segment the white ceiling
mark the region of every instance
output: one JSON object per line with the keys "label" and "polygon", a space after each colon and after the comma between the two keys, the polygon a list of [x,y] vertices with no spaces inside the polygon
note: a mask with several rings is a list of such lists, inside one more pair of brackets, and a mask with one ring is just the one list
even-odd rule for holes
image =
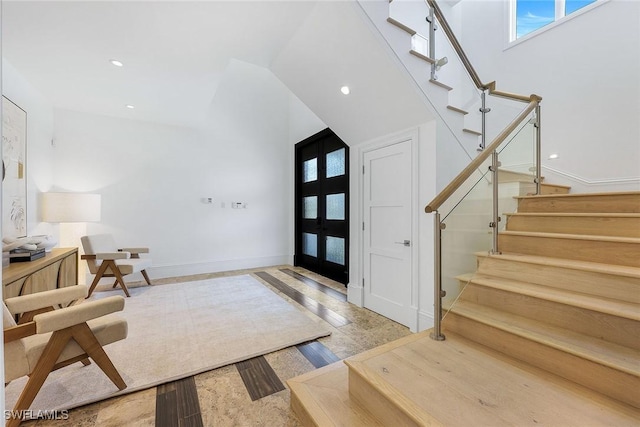
{"label": "white ceiling", "polygon": [[[203,118],[225,69],[232,58],[268,67],[316,4],[311,1],[176,1],[106,1],[45,1],[41,2],[4,0],[2,4],[2,55],[57,108],[181,125],[195,125]],[[110,58],[124,62],[124,67],[118,68],[109,63]],[[135,110],[126,109],[127,104],[135,105]]]}
{"label": "white ceiling", "polygon": [[[269,69],[322,121],[350,144],[359,142],[428,121],[431,115],[409,76],[396,63],[386,45],[355,1],[283,1],[273,0],[251,1],[43,1],[39,2],[3,0],[2,5],[2,55],[12,66],[58,108],[103,115],[195,127],[203,122],[228,65],[235,59]],[[382,16],[388,16],[388,1],[378,0],[375,4]],[[344,83],[353,86],[352,94],[345,98],[338,90]],[[121,69],[110,64],[109,59],[118,59],[125,64]],[[136,107],[132,110],[126,108],[127,103]]]}

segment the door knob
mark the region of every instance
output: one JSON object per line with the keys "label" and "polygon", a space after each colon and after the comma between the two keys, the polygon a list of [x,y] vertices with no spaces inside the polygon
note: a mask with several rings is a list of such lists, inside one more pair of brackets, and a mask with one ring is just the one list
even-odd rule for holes
{"label": "door knob", "polygon": [[411,244],[410,240],[405,240],[401,242],[393,242],[396,244],[401,244],[405,246],[406,247],[410,247],[411,245]]}

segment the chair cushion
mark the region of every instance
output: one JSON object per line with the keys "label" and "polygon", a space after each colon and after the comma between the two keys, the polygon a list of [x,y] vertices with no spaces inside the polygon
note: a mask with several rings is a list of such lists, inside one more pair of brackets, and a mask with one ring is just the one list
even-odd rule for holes
{"label": "chair cushion", "polygon": [[118,248],[111,234],[99,234],[97,235],[93,235],[85,236],[81,237],[82,246],[86,254],[106,253],[111,252],[117,252]]}
{"label": "chair cushion", "polygon": [[[51,332],[28,337],[8,344],[16,344],[20,342],[24,345],[23,351],[19,353],[19,348],[8,350],[9,346],[5,345],[5,382],[13,380],[29,374],[33,371],[47,344],[51,336]],[[111,314],[87,322],[100,344],[104,346],[127,337],[128,329],[127,321],[117,315]],[[83,354],[84,350],[72,339],[66,346],[58,360],[58,362],[64,361]]]}
{"label": "chair cushion", "polygon": [[116,264],[120,270],[121,274],[125,275],[139,272],[146,269],[146,268],[151,267],[152,263],[151,259],[145,258],[135,258],[137,259],[116,260]]}
{"label": "chair cushion", "polygon": [[13,316],[6,306],[7,305],[3,303],[3,329],[7,329],[7,328],[16,326],[17,325],[15,320]]}

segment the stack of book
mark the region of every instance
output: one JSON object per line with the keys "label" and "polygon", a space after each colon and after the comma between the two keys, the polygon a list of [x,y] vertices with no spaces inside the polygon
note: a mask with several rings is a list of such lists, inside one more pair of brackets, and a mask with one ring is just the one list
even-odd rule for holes
{"label": "stack of book", "polygon": [[32,261],[41,258],[45,256],[45,250],[44,248],[32,250],[17,248],[18,249],[11,250],[9,254],[10,261],[11,263],[18,262],[23,262]]}

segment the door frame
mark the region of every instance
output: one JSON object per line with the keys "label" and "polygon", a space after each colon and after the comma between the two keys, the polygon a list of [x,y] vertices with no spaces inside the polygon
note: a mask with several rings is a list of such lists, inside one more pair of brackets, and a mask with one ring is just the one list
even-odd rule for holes
{"label": "door frame", "polygon": [[410,140],[411,154],[411,242],[411,302],[409,307],[411,311],[409,328],[413,332],[418,332],[419,294],[420,249],[419,222],[419,215],[422,210],[419,204],[419,158],[419,139],[420,135],[419,128],[412,128],[363,143],[357,147],[357,155],[351,157],[353,166],[351,176],[351,189],[357,189],[357,195],[351,192],[352,212],[351,218],[357,218],[357,221],[352,221],[351,226],[352,234],[350,280],[348,291],[348,301],[364,308],[364,265],[365,245],[363,228],[364,218],[364,188],[365,184],[363,170],[365,153]]}

